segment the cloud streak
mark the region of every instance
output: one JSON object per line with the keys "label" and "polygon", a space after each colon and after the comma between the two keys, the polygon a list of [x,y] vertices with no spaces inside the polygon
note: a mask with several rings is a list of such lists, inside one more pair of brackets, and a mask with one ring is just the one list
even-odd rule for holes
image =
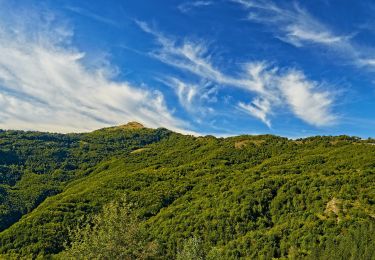
{"label": "cloud streak", "polygon": [[318,126],[330,125],[336,120],[336,116],[329,113],[333,100],[330,92],[326,91],[317,91],[317,83],[307,80],[303,74],[299,71],[293,71],[288,73],[279,79],[280,90],[294,114],[306,122]]}
{"label": "cloud streak", "polygon": [[246,0],[230,0],[233,2],[239,4],[249,12],[247,17],[249,21],[259,23],[268,26],[269,30],[274,33],[275,37],[298,48],[307,47],[313,45],[326,48],[333,54],[342,59],[348,61],[348,63],[357,67],[375,69],[375,56],[370,54],[375,52],[373,49],[358,45],[353,40],[355,33],[347,35],[341,35],[337,33],[329,26],[321,22],[307,11],[295,3],[288,6],[281,6],[272,1]]}
{"label": "cloud streak", "polygon": [[193,9],[201,7],[205,7],[215,4],[211,1],[191,1],[178,5],[178,7],[177,7],[182,13],[186,13],[192,10]]}
{"label": "cloud streak", "polygon": [[263,122],[270,128],[271,128],[271,122],[268,118],[268,115],[271,111],[271,105],[269,101],[270,100],[264,99],[256,98],[250,103],[252,104],[248,104],[241,102],[238,103],[238,107],[253,116],[259,119]]}
{"label": "cloud streak", "polygon": [[112,26],[116,27],[120,27],[120,24],[113,20],[103,16],[97,14],[89,11],[89,10],[78,7],[72,6],[66,6],[65,9],[82,16],[84,16],[99,22],[102,23]]}
{"label": "cloud streak", "polygon": [[186,82],[176,77],[170,76],[163,79],[158,80],[164,84],[172,88],[178,98],[179,104],[188,112],[193,116],[195,121],[200,121],[202,117],[205,117],[212,113],[213,109],[210,107],[206,107],[205,104],[210,103],[217,103],[217,88],[209,82],[202,81],[197,83]]}
{"label": "cloud streak", "polygon": [[[253,98],[251,102],[240,101],[234,106],[261,121],[271,128],[271,116],[277,115],[276,110],[279,108],[289,109],[294,115],[308,124],[321,127],[332,124],[336,121],[337,117],[331,112],[334,99],[334,94],[328,91],[322,91],[318,89],[318,84],[307,79],[303,72],[293,69],[281,69],[276,66],[269,66],[267,62],[261,61],[252,61],[247,63],[234,75],[226,74],[214,65],[212,56],[203,42],[194,43],[185,40],[181,43],[150,28],[146,23],[137,21],[138,24],[142,30],[154,36],[160,47],[149,54],[164,63],[194,75],[201,80],[209,81],[222,86],[232,87],[243,90]],[[191,97],[195,96],[199,88],[195,86],[187,88],[188,83],[183,84],[179,81],[175,80],[174,84],[178,90],[177,94],[182,105],[190,104]]]}
{"label": "cloud streak", "polygon": [[52,14],[47,12],[48,17],[43,16],[32,13],[28,10],[23,13],[4,14],[9,11],[4,8],[0,12],[0,68],[0,128],[25,129],[58,132],[69,132],[86,131],[136,120],[150,127],[166,127],[179,132],[187,132],[188,124],[176,118],[169,110],[163,96],[160,92],[138,87],[123,81],[119,82],[112,79],[112,73],[115,69],[110,66],[99,67],[91,69],[84,65],[83,59],[86,54],[77,50],[70,43],[70,38],[74,33],[67,27],[56,24],[56,17]]}
{"label": "cloud streak", "polygon": [[232,2],[239,3],[249,11],[248,18],[249,20],[267,25],[274,28],[278,28],[279,31],[275,31],[279,39],[299,47],[309,43],[327,45],[332,45],[346,41],[351,37],[348,36],[335,34],[330,28],[317,20],[297,4],[295,3],[286,8],[282,8],[271,1],[260,1],[232,0]]}

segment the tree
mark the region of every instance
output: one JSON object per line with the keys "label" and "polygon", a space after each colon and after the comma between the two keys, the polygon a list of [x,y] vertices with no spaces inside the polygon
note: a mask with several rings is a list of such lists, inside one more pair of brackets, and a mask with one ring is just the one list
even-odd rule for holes
{"label": "tree", "polygon": [[132,204],[127,203],[126,198],[119,201],[115,201],[110,203],[104,207],[102,212],[94,217],[89,223],[70,232],[70,238],[71,242],[69,247],[60,256],[65,259],[147,259],[157,254],[157,243],[147,241],[146,235],[140,226],[140,223],[135,215],[131,211]]}
{"label": "tree", "polygon": [[191,237],[185,241],[183,248],[177,255],[177,260],[201,260],[205,259],[205,253],[203,249],[202,241],[199,238],[195,237]]}

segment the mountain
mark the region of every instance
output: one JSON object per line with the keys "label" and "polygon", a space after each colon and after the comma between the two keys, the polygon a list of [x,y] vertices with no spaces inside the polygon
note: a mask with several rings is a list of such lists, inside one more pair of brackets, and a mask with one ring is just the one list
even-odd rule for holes
{"label": "mountain", "polygon": [[212,136],[198,137],[178,134],[163,128],[155,129],[146,128],[134,121],[123,126],[106,128],[83,134],[58,134],[16,131],[0,131],[0,252],[2,258],[14,258],[57,257],[71,241],[69,230],[89,221],[90,217],[98,214],[106,205],[125,196],[133,208],[132,214],[140,220],[140,225],[147,233],[147,239],[158,244],[157,259],[175,259],[190,238],[197,238],[204,252],[216,250],[222,259],[261,258],[323,258],[332,259],[331,255],[361,259],[371,259],[374,253],[375,191],[375,147],[372,139],[366,140],[348,136],[326,137],[319,136],[295,140],[269,135],[250,136],[246,135],[227,138],[216,138]]}

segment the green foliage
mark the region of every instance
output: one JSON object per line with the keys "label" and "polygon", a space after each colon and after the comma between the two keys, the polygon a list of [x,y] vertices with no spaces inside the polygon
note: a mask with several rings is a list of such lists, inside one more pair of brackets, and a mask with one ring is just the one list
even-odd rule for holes
{"label": "green foliage", "polygon": [[[142,241],[140,248],[147,248],[143,242],[158,241],[159,249],[156,258],[171,259],[184,256],[206,259],[261,259],[284,258],[368,259],[373,254],[375,215],[375,148],[371,141],[348,136],[330,137],[316,137],[294,140],[268,135],[258,136],[242,136],[226,138],[184,136],[166,130],[109,128],[85,134],[62,135],[28,132],[6,131],[0,132],[0,228],[0,254],[29,258],[59,256],[64,249],[63,245],[71,230],[80,227],[71,238],[72,248],[63,254],[71,254],[77,248],[88,254],[101,248],[110,255],[110,242],[125,240]],[[118,204],[110,202],[121,198],[125,194],[132,208],[131,215],[126,215],[128,208],[123,207],[127,219],[122,225],[134,222],[140,233],[126,233],[124,237],[116,235],[116,214],[111,213]],[[96,243],[89,243],[91,233],[95,233]],[[110,213],[112,221],[105,221],[104,212]],[[81,219],[89,219],[94,216],[89,227]],[[340,254],[335,253],[334,248],[340,248]]]}
{"label": "green foliage", "polygon": [[184,244],[183,248],[177,255],[177,260],[201,260],[205,259],[205,252],[203,248],[202,242],[198,238],[194,237],[187,239]]}
{"label": "green foliage", "polygon": [[156,255],[158,245],[154,242],[148,242],[144,230],[141,230],[140,224],[137,218],[131,211],[131,205],[123,198],[118,201],[110,203],[103,208],[103,212],[93,217],[92,221],[70,232],[70,245],[66,251],[58,256],[62,259],[148,259]]}
{"label": "green foliage", "polygon": [[35,132],[11,131],[0,131],[0,231],[8,227],[15,222],[23,215],[30,212],[48,197],[60,193],[62,188],[72,181],[91,173],[93,168],[101,162],[117,156],[124,156],[131,151],[142,147],[148,144],[159,141],[169,136],[171,132],[165,129],[149,129],[127,130],[119,129],[115,130],[104,129],[86,134],[50,134]]}
{"label": "green foliage", "polygon": [[223,256],[221,251],[217,248],[205,249],[203,243],[201,239],[195,236],[194,236],[185,240],[182,248],[179,252],[177,252],[176,260],[214,260],[223,259]]}
{"label": "green foliage", "polygon": [[365,223],[366,224],[353,224],[344,232],[335,237],[328,237],[327,240],[313,250],[311,256],[308,257],[311,259],[322,259],[326,260],[333,259],[346,259],[350,260],[363,259],[375,259],[375,229],[373,224],[369,225]]}

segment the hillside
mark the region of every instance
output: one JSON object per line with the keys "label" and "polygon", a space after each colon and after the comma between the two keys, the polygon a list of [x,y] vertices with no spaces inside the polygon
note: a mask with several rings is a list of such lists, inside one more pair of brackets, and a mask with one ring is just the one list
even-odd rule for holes
{"label": "hillside", "polygon": [[158,243],[157,259],[175,259],[189,237],[197,237],[206,253],[216,250],[222,259],[287,258],[336,258],[370,259],[374,256],[375,227],[375,146],[370,144],[373,140],[363,140],[353,137],[314,137],[296,140],[269,135],[216,138],[212,136],[196,137],[178,134],[165,129],[148,129],[134,122],[125,126],[107,128],[84,134],[56,134],[15,131],[0,131],[0,252],[3,258],[26,258],[59,256],[69,238],[69,230],[86,221],[90,215],[99,213],[103,206],[124,196],[134,205],[133,213],[147,232],[147,239]]}

